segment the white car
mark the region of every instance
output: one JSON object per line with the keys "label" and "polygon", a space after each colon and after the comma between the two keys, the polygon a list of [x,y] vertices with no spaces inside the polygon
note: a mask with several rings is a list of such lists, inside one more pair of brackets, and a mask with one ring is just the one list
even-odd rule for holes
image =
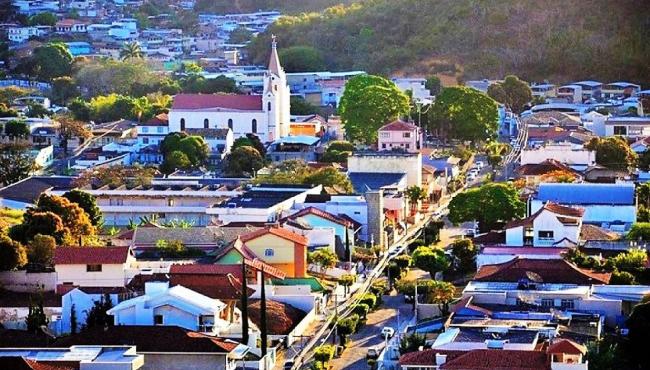
{"label": "white car", "polygon": [[475,161],[475,165],[479,170],[483,168],[484,167],[484,163],[481,161],[477,161],[476,163]]}
{"label": "white car", "polygon": [[395,332],[395,330],[391,327],[384,327],[381,332],[382,336],[385,338],[390,338],[394,336]]}
{"label": "white car", "polygon": [[468,181],[472,181],[476,179],[476,174],[471,172],[466,176],[466,180]]}

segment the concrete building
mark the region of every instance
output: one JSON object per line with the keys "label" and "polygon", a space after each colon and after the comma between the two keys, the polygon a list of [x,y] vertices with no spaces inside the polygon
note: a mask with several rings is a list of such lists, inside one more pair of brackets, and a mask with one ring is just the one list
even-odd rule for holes
{"label": "concrete building", "polygon": [[578,245],[582,223],[583,209],[561,206],[547,201],[537,212],[526,218],[509,222],[506,226],[506,246],[569,247]]}
{"label": "concrete building", "polygon": [[407,178],[407,186],[422,186],[422,155],[418,153],[380,152],[357,152],[348,157],[348,173],[405,173]]}
{"label": "concrete building", "polygon": [[550,143],[545,145],[533,148],[526,148],[522,150],[520,160],[520,165],[534,164],[538,164],[550,159],[568,166],[575,170],[583,171],[589,166],[596,165],[596,155],[595,151],[585,149],[584,146],[568,143],[560,143],[554,144]]}
{"label": "concrete building", "polygon": [[53,262],[57,276],[56,288],[58,292],[64,293],[76,287],[124,287],[128,281],[125,271],[135,260],[129,247],[60,247],[55,248]]}
{"label": "concrete building", "polygon": [[400,120],[396,120],[381,127],[378,131],[378,150],[383,151],[389,151],[402,150],[411,153],[419,152],[422,144],[422,133],[419,127],[411,123],[405,122]]}
{"label": "concrete building", "polygon": [[615,136],[613,135],[622,136],[628,138],[638,138],[650,136],[650,117],[609,117],[604,121],[605,129],[605,136]]}

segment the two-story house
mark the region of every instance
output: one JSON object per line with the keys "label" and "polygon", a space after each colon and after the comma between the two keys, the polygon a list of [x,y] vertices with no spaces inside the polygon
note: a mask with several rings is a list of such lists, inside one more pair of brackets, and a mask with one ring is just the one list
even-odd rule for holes
{"label": "two-story house", "polygon": [[315,207],[308,207],[298,211],[283,219],[284,227],[298,234],[306,236],[309,242],[309,249],[312,250],[321,247],[327,247],[334,251],[343,252],[349,246],[351,254],[354,244],[355,224],[350,220]]}
{"label": "two-story house", "polygon": [[378,131],[378,150],[382,151],[401,150],[408,152],[418,152],[421,146],[422,140],[422,135],[419,127],[411,123],[405,122],[400,120],[396,120],[381,127]]}
{"label": "two-story house", "polygon": [[137,124],[137,135],[138,143],[145,145],[159,145],[167,134],[169,133],[168,117],[166,113],[161,113],[145,122],[141,122]]}
{"label": "two-story house", "polygon": [[57,292],[62,294],[76,287],[124,287],[127,279],[125,271],[135,260],[129,247],[61,247],[55,249],[53,261],[55,267]]}
{"label": "two-story house", "polygon": [[576,246],[579,240],[584,210],[580,208],[574,208],[560,205],[550,202],[549,201],[533,214],[526,218],[519,220],[512,221],[506,225],[506,244],[510,246],[558,247],[565,246]]}

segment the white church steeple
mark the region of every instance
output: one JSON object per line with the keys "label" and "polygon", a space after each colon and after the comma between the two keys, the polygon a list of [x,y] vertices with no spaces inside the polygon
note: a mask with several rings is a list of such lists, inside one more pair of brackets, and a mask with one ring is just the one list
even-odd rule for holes
{"label": "white church steeple", "polygon": [[263,108],[268,116],[269,122],[269,129],[272,133],[271,135],[273,139],[288,136],[290,131],[290,91],[285,73],[281,65],[277,49],[276,35],[272,35],[271,50],[268,66],[268,70],[264,77],[263,94]]}

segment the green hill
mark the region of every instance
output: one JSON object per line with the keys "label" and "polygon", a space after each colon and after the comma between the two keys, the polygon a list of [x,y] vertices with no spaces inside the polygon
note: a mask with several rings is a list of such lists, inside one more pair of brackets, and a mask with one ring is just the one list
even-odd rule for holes
{"label": "green hill", "polygon": [[264,62],[269,52],[269,38],[271,33],[277,34],[280,48],[298,45],[312,46],[321,52],[330,70],[360,69],[379,74],[439,74],[461,79],[498,78],[514,73],[529,81],[549,80],[557,82],[591,78],[604,81],[627,80],[643,83],[650,83],[650,1],[622,0],[545,0],[367,0],[344,6],[336,6],[319,13],[306,13],[282,18],[249,46],[250,55],[257,62]]}
{"label": "green hill", "polygon": [[263,10],[277,10],[289,14],[296,14],[301,12],[320,11],[331,6],[343,3],[351,3],[353,0],[197,0],[195,10],[202,12],[214,12],[218,13],[235,12],[253,12]]}

